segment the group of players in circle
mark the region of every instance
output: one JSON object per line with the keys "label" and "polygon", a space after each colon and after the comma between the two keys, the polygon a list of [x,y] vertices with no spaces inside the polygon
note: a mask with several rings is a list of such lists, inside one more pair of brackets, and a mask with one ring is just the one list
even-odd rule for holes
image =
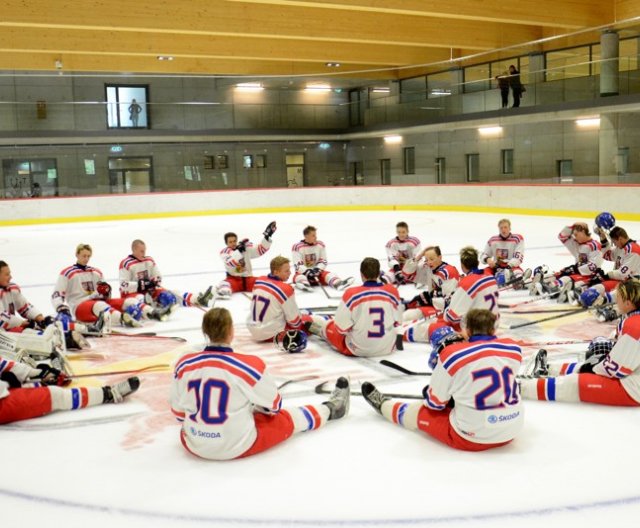
{"label": "group of players in circle", "polygon": [[[522,399],[580,401],[616,405],[640,405],[640,280],[640,248],[615,221],[610,213],[599,214],[594,229],[600,241],[592,239],[587,223],[577,222],[562,229],[558,237],[576,261],[554,274],[545,266],[523,270],[524,238],[511,232],[510,220],[499,220],[499,235],[490,238],[482,254],[470,246],[460,250],[460,271],[444,261],[437,245],[422,249],[404,221],[396,225],[396,236],[386,244],[389,271],[382,271],[378,259],[367,257],[360,263],[361,286],[328,270],[325,248],[312,225],[303,230],[303,239],[292,247],[292,261],[279,255],[271,260],[268,275],[254,278],[250,261],[268,252],[277,224],[271,221],[257,246],[231,232],[224,235],[226,247],[220,253],[227,277],[215,287],[215,297],[224,301],[237,292],[250,292],[252,298],[246,324],[252,338],[259,342],[273,340],[288,352],[304,352],[309,334],[319,337],[344,356],[369,357],[391,354],[403,341],[430,342],[433,348],[428,362],[433,370],[422,402],[406,403],[390,399],[369,382],[362,383],[362,395],[372,407],[390,421],[413,431],[418,429],[456,449],[481,451],[509,443],[523,427]],[[170,408],[181,424],[181,442],[188,451],[203,458],[225,460],[253,455],[285,440],[294,433],[311,430],[349,414],[350,380],[340,377],[327,402],[284,409],[277,387],[260,357],[236,353],[231,347],[234,334],[231,314],[224,308],[213,308],[204,315],[202,328],[210,343],[205,350],[183,356],[175,365]],[[166,290],[160,286],[161,276],[142,241],[132,243],[132,253],[120,265],[121,298],[110,299],[100,272],[88,266],[92,248],[78,245],[77,263],[61,272],[53,297],[59,328],[73,340],[80,333],[99,331],[103,323],[133,325],[141,317],[163,320],[177,304],[207,307],[213,295],[211,286],[199,295]],[[528,288],[531,294],[591,306],[603,305],[598,316],[605,321],[622,317],[614,339],[594,339],[581,363],[550,364],[543,349],[528,362],[521,377],[522,350],[515,340],[496,336],[500,314],[498,302],[500,288]],[[103,397],[88,395],[88,389],[65,389],[54,387],[19,388],[25,384],[63,384],[65,375],[47,364],[27,365],[7,358],[0,360],[0,374],[6,387],[0,381],[0,423],[33,416],[14,411],[35,389],[53,391],[53,396],[42,396],[39,414],[117,400],[136,390],[140,381],[133,377],[115,387],[105,387]],[[30,326],[40,327],[43,339],[54,321],[39,314],[21,295],[18,287],[11,283],[7,265],[2,261],[0,268],[3,331],[26,335]],[[333,317],[300,311],[295,301],[295,288],[304,291],[327,286],[344,292]],[[396,285],[414,283],[421,292],[409,301],[401,299]],[[613,270],[604,273],[601,267],[604,259],[614,262]],[[14,409],[6,419],[5,407]],[[19,336],[13,349],[21,348]],[[28,321],[16,325],[16,318]]]}

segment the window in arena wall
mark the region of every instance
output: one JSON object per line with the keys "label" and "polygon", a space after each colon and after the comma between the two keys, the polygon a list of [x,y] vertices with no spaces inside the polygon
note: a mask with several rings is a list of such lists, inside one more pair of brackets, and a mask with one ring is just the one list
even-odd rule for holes
{"label": "window in arena wall", "polygon": [[438,157],[435,161],[436,177],[436,182],[439,184],[446,184],[446,158],[442,157]]}
{"label": "window in arena wall", "polygon": [[381,185],[391,185],[391,159],[380,159],[380,167]]}
{"label": "window in arena wall", "polygon": [[415,147],[407,147],[403,149],[403,163],[404,171],[403,169],[404,174],[415,174]]}
{"label": "window in arena wall", "polygon": [[546,81],[551,81],[575,78],[589,76],[591,73],[591,50],[590,45],[547,52],[545,58]]}
{"label": "window in arena wall", "polygon": [[557,160],[556,165],[557,172],[557,176],[559,183],[573,183],[572,159],[565,159],[563,160]]}
{"label": "window in arena wall", "polygon": [[466,154],[466,176],[467,182],[479,182],[479,153],[475,153],[471,154]]}
{"label": "window in arena wall", "polygon": [[501,158],[502,174],[513,174],[514,170],[513,166],[514,158],[514,149],[502,149],[501,152]]}
{"label": "window in arena wall", "polygon": [[107,119],[107,128],[150,128],[150,120],[148,108],[149,92],[149,85],[113,85],[105,84]]}
{"label": "window in arena wall", "polygon": [[481,64],[464,68],[464,92],[468,93],[490,90],[490,67],[489,63]]}

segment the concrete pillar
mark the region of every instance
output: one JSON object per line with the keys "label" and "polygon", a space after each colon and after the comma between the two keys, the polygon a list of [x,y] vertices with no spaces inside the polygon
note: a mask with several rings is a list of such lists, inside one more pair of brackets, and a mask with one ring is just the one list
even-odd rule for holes
{"label": "concrete pillar", "polygon": [[604,31],[601,36],[601,58],[600,95],[605,96],[618,95],[619,91],[619,77],[618,73],[619,65],[619,36],[617,32],[613,31]]}
{"label": "concrete pillar", "polygon": [[618,178],[617,173],[618,169],[617,165],[618,147],[618,125],[619,117],[617,113],[601,114],[600,118],[599,141],[599,183],[618,183]]}

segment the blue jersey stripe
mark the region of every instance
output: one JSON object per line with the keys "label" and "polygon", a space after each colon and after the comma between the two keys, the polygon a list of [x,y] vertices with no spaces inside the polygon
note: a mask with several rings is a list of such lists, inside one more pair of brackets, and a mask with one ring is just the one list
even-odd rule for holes
{"label": "blue jersey stripe", "polygon": [[457,361],[471,354],[473,354],[487,350],[497,350],[515,352],[521,355],[521,348],[517,345],[512,345],[501,343],[492,342],[490,343],[483,343],[472,347],[466,348],[454,354],[445,361],[443,365],[447,370]]}
{"label": "blue jersey stripe", "polygon": [[244,371],[257,381],[261,379],[262,374],[250,366],[236,359],[223,354],[201,354],[181,362],[176,366],[175,373],[175,377],[177,378],[181,370],[185,367],[201,361],[218,360],[228,363]]}

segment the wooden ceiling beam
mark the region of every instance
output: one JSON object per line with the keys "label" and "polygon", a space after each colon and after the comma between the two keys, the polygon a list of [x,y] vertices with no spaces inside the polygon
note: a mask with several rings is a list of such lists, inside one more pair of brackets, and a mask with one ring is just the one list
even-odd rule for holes
{"label": "wooden ceiling beam", "polygon": [[[506,2],[502,0],[458,0],[454,2],[415,0],[255,0],[226,0],[237,3],[294,6],[317,9],[338,9],[346,11],[369,12],[427,17],[448,18],[462,20],[475,20],[515,24],[571,28],[594,27],[614,20],[614,0],[538,0],[533,4],[526,2]],[[637,4],[632,7],[622,6],[625,11],[639,13],[638,0],[616,0],[618,4]]]}
{"label": "wooden ceiling beam", "polygon": [[347,12],[335,9],[313,9],[297,6],[247,5],[221,0],[193,0],[185,7],[177,10],[174,0],[141,0],[135,3],[123,0],[73,2],[57,0],[4,0],[0,26],[126,31],[152,33],[193,34],[264,38],[297,39],[331,42],[345,42],[434,47],[462,47],[470,49],[486,50],[538,39],[541,34],[540,28],[535,26],[466,20],[434,19],[406,15],[384,14],[372,12]]}
{"label": "wooden ceiling beam", "polygon": [[437,48],[389,46],[368,44],[333,43],[329,46],[319,46],[315,42],[304,40],[259,39],[248,37],[229,37],[198,35],[138,34],[130,32],[102,31],[4,27],[0,29],[0,49],[68,54],[145,56],[154,58],[160,55],[170,55],[176,58],[191,58],[282,61],[323,63],[330,62],[390,66],[401,66],[442,61],[450,58],[449,50]]}
{"label": "wooden ceiling beam", "polygon": [[[0,70],[31,71],[56,71],[55,62],[59,60],[63,66],[59,73],[64,76],[67,72],[99,72],[103,74],[125,72],[185,75],[232,76],[257,78],[261,76],[317,76],[326,76],[327,67],[323,64],[310,62],[260,61],[245,61],[233,59],[181,58],[171,61],[159,61],[152,57],[100,55],[68,54],[63,55],[47,52],[36,53],[30,50],[23,51],[0,50]],[[328,77],[322,77],[326,80],[340,77],[389,80],[398,78],[396,69],[392,66],[384,68],[377,64],[353,64],[345,63]],[[366,73],[353,73],[359,71],[366,71]]]}

